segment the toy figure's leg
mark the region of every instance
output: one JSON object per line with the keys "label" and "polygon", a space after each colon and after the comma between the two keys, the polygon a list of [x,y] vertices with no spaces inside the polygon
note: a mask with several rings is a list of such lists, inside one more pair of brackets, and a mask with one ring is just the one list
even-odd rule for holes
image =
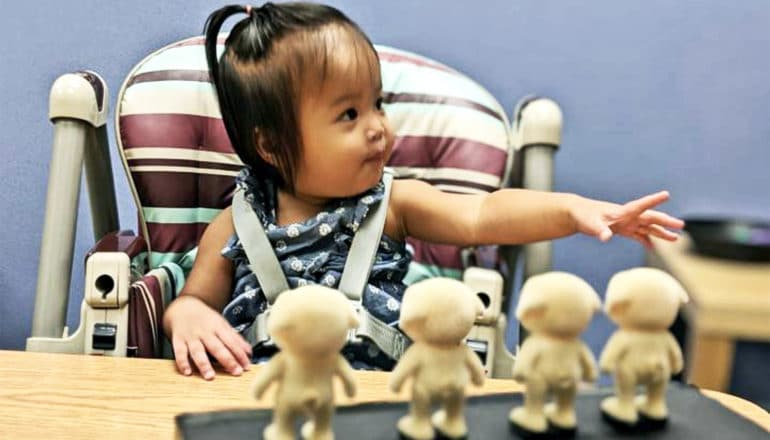
{"label": "toy figure's leg", "polygon": [[547,390],[547,385],[545,378],[533,372],[526,380],[526,393],[524,399],[524,406],[513,408],[509,414],[510,427],[516,433],[524,437],[529,437],[547,431],[547,421],[544,411],[544,406]]}
{"label": "toy figure's leg", "polygon": [[305,440],[333,440],[334,436],[331,425],[334,407],[332,403],[328,403],[320,406],[311,416],[311,419],[304,424],[301,429],[302,438]]}
{"label": "toy figure's leg", "polygon": [[550,423],[555,430],[559,431],[560,436],[571,436],[575,434],[577,422],[574,404],[574,400],[576,392],[576,385],[574,382],[553,390],[555,402],[546,405],[546,414]]}
{"label": "toy figure's leg", "polygon": [[615,371],[614,379],[616,395],[612,397],[605,398],[601,403],[601,408],[602,416],[611,424],[618,429],[623,430],[632,429],[638,421],[638,414],[634,402],[636,383],[636,376],[632,370],[619,364]]}
{"label": "toy figure's leg", "polygon": [[398,422],[397,427],[402,439],[417,440],[432,440],[434,437],[434,430],[430,420],[431,402],[431,397],[429,393],[419,387],[414,386],[412,392],[412,398],[409,414],[401,418]]}
{"label": "toy figure's leg", "polygon": [[272,423],[265,428],[263,435],[264,440],[295,440],[293,422],[298,414],[291,408],[286,405],[282,405],[277,402],[273,412],[273,418]]}
{"label": "toy figure's leg", "polygon": [[646,430],[655,430],[664,428],[667,423],[668,417],[668,413],[665,396],[666,389],[670,375],[670,370],[664,367],[660,375],[656,375],[655,380],[647,384],[646,389],[646,393],[637,397],[635,402],[641,416],[641,429]]}
{"label": "toy figure's leg", "polygon": [[434,427],[438,430],[438,438],[455,440],[467,438],[467,427],[464,415],[464,390],[459,389],[449,391],[444,397],[442,403],[442,408],[433,415],[431,419]]}

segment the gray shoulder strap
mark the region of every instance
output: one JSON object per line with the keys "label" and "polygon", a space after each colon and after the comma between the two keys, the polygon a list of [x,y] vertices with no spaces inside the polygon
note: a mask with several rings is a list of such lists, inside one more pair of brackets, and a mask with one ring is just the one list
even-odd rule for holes
{"label": "gray shoulder strap", "polygon": [[261,222],[251,206],[245,199],[244,190],[237,190],[234,194],[232,204],[232,214],[235,230],[249,260],[249,267],[256,276],[269,304],[272,305],[279,294],[289,289],[284,273],[262,226]]}
{"label": "gray shoulder strap", "polygon": [[361,301],[364,289],[367,284],[370,273],[382,235],[388,210],[390,193],[393,177],[387,170],[383,175],[384,193],[382,200],[367,217],[353,238],[340,281],[339,288],[350,300]]}

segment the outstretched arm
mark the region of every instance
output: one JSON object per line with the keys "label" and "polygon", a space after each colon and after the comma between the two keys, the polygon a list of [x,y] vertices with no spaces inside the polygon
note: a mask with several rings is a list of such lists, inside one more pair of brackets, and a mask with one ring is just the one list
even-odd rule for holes
{"label": "outstretched arm", "polygon": [[260,366],[257,372],[256,377],[251,387],[252,394],[255,398],[260,399],[266,390],[273,381],[279,379],[284,369],[284,361],[282,353],[278,353],[266,363]]}
{"label": "outstretched arm", "polygon": [[349,397],[353,397],[356,392],[356,386],[354,377],[353,370],[345,358],[340,354],[337,359],[336,373],[340,378],[342,380],[346,395]]}
{"label": "outstretched arm", "polygon": [[679,229],[683,227],[683,221],[651,209],[668,200],[668,192],[660,192],[634,200],[623,205],[590,199],[572,194],[516,189],[504,189],[483,195],[454,194],[441,191],[426,183],[414,180],[399,180],[394,182],[392,197],[392,212],[394,219],[386,227],[386,233],[397,238],[411,236],[426,241],[464,246],[490,244],[518,244],[557,238],[580,232],[607,241],[616,233],[636,240],[647,246],[651,246],[650,235],[674,241],[678,235],[665,228]]}

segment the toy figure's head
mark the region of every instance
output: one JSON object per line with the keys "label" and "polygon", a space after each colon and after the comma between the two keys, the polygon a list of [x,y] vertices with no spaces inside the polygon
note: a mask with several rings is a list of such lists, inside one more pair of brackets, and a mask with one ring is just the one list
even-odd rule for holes
{"label": "toy figure's head", "polygon": [[476,318],[482,315],[484,311],[484,305],[474,291],[460,281],[447,278],[432,278],[413,284],[407,288],[403,297],[400,315],[400,327],[413,341],[441,345],[451,345],[460,343],[469,333]]}
{"label": "toy figure's head", "polygon": [[688,296],[680,283],[667,273],[658,269],[642,267],[619,272],[610,279],[605,297],[605,311],[619,327],[643,330],[658,330],[667,329],[673,322],[680,306],[688,301]]}
{"label": "toy figure's head", "polygon": [[575,337],[583,331],[590,321],[593,315],[601,306],[601,301],[595,290],[586,282],[577,276],[563,272],[549,272],[531,277],[523,284],[516,312],[516,317],[524,327],[533,333],[545,333],[555,337],[570,338]]}
{"label": "toy figure's head", "polygon": [[307,285],[281,293],[270,310],[267,324],[268,332],[282,351],[303,356],[321,356],[340,351],[346,342],[348,330],[359,327],[358,318],[349,300],[337,290],[318,285]]}

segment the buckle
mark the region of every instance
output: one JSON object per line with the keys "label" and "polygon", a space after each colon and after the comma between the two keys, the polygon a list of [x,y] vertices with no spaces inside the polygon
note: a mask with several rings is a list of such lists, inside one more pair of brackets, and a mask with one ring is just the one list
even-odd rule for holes
{"label": "buckle", "polygon": [[362,336],[358,334],[359,329],[365,326],[365,322],[367,318],[361,301],[349,301],[352,307],[359,320],[359,327],[354,329],[348,329],[346,344],[351,344],[356,345],[364,343]]}

